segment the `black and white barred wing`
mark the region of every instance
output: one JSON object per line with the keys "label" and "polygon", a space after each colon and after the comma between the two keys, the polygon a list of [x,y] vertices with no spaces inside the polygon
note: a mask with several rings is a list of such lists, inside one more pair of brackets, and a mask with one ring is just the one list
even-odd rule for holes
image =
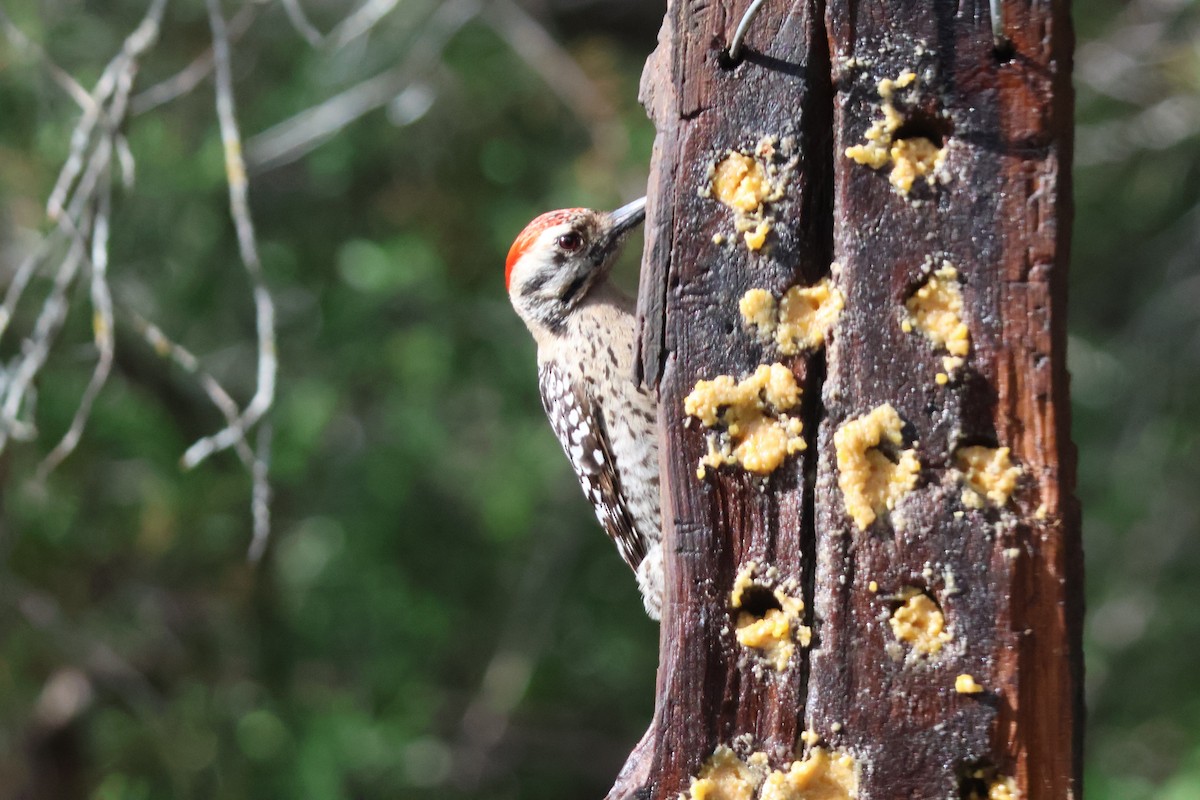
{"label": "black and white barred wing", "polygon": [[538,370],[543,405],[554,432],[562,445],[588,500],[592,503],[599,521],[617,547],[622,558],[635,570],[645,557],[647,545],[638,534],[622,491],[620,477],[601,409],[579,381],[573,380],[554,364],[547,361]]}

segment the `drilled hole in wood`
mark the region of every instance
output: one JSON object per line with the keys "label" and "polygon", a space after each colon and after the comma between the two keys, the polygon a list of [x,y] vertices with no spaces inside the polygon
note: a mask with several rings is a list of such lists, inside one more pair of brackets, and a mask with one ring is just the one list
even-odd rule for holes
{"label": "drilled hole in wood", "polygon": [[708,467],[717,468],[727,465],[735,465],[760,476],[769,475],[789,457],[806,449],[807,443],[803,436],[803,423],[799,415],[802,390],[791,371],[781,363],[760,365],[754,374],[740,381],[729,375],[720,375],[711,380],[699,380],[684,401],[684,413],[698,420],[708,429],[708,452],[698,463],[697,480],[704,480]]}
{"label": "drilled hole in wood", "polygon": [[782,605],[776,596],[773,590],[758,584],[752,584],[744,589],[741,595],[741,602],[739,610],[756,618],[764,618],[769,610],[783,610]]}
{"label": "drilled hole in wood", "polygon": [[912,111],[893,135],[893,140],[914,139],[926,139],[933,143],[937,149],[943,147],[952,132],[952,127],[948,119],[919,111]]}
{"label": "drilled hole in wood", "polygon": [[1016,49],[1012,42],[1005,37],[994,47],[993,54],[998,63],[1009,63],[1016,55]]}
{"label": "drilled hole in wood", "polygon": [[913,448],[903,449],[903,443],[914,441],[903,433],[907,425],[890,404],[884,404],[859,417],[846,421],[833,433],[838,472],[838,486],[842,493],[845,510],[860,531],[865,531],[881,515],[889,515],[899,501],[916,487],[922,464]]}
{"label": "drilled hole in wood", "polygon": [[997,435],[993,432],[982,433],[964,434],[956,440],[954,449],[959,450],[971,447],[984,447],[994,449],[1000,447]]}
{"label": "drilled hole in wood", "polygon": [[989,788],[996,774],[996,768],[986,761],[976,761],[958,765],[958,800],[978,800],[988,797]]}
{"label": "drilled hole in wood", "polygon": [[[804,610],[804,602],[794,594],[795,587],[790,581],[779,585],[773,567],[761,573],[757,562],[748,562],[742,569],[735,580],[730,596],[730,607],[734,613],[734,629],[737,642],[744,649],[745,663],[758,678],[765,677],[767,667],[780,674],[789,668],[797,646],[808,647],[811,642],[811,629],[801,623]],[[769,576],[764,580],[755,579],[756,573]]]}
{"label": "drilled hole in wood", "polygon": [[1010,497],[1017,491],[1021,477],[1024,471],[1020,464],[1014,463],[1009,447],[961,446],[954,451],[954,465],[963,478],[962,504],[968,508],[981,509],[987,506],[1002,507],[1008,504]]}
{"label": "drilled hole in wood", "polygon": [[[886,439],[882,439],[873,449],[877,451],[885,457],[891,464],[895,465],[899,464],[901,455],[902,445],[898,445]],[[902,436],[905,430],[902,428]]]}
{"label": "drilled hole in wood", "polygon": [[743,58],[734,58],[731,54],[728,47],[722,47],[718,53],[717,60],[718,66],[724,71],[733,71],[741,62]]}
{"label": "drilled hole in wood", "polygon": [[1012,777],[1001,774],[998,769],[985,759],[961,764],[957,771],[959,777],[958,796],[959,800],[1015,800],[1022,795]]}
{"label": "drilled hole in wood", "polygon": [[[893,594],[884,596],[888,603],[889,609],[893,613],[902,606],[913,596],[920,595],[930,596],[928,591],[924,585],[918,580],[907,584]],[[932,600],[935,604],[937,600]]]}
{"label": "drilled hole in wood", "polygon": [[904,589],[891,601],[892,613],[889,623],[895,640],[921,656],[934,656],[952,640],[941,605],[928,592],[915,586],[909,586]]}

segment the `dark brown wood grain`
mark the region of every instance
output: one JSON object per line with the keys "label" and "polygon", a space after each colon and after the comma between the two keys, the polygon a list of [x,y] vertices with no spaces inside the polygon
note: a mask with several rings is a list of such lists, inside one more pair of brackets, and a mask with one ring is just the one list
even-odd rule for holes
{"label": "dark brown wood grain", "polygon": [[[809,727],[861,764],[860,798],[955,798],[970,790],[962,778],[980,767],[1014,779],[1024,798],[1066,798],[1079,796],[1081,701],[1081,561],[1065,364],[1065,285],[1070,221],[1071,35],[1066,2],[1005,3],[1009,49],[995,51],[986,2],[767,2],[751,27],[742,63],[732,65],[723,53],[749,0],[670,0],[660,41],[643,77],[643,100],[658,129],[652,168],[640,305],[642,379],[659,390],[668,592],[663,618],[656,716],[609,797],[674,798],[717,747],[744,735],[779,768],[795,757],[798,733]],[[683,399],[699,379],[746,374],[777,359],[790,366],[804,387],[806,450],[764,480],[728,467],[697,480],[704,433],[684,423]],[[832,437],[838,426],[886,402],[898,410],[923,465],[919,483],[897,513],[860,531],[845,513]],[[713,243],[713,235],[733,231],[729,209],[701,194],[709,167],[729,149],[751,146],[766,136],[795,139],[800,158],[784,199],[771,207],[777,225],[763,251]],[[801,587],[815,639],[782,673],[752,669],[733,640],[729,592],[738,569],[750,560],[773,566]],[[741,325],[737,301],[749,287],[781,291],[831,274],[832,263],[847,305],[825,351],[785,358],[755,341]],[[925,135],[946,144],[945,181],[902,195],[889,184],[887,170],[872,170],[843,156],[881,113],[877,82],[912,70],[919,80],[900,106],[907,119],[901,135]],[[964,369],[944,386],[934,381],[943,354],[900,326],[905,300],[923,280],[922,265],[932,258],[958,267],[973,346]],[[1025,475],[1007,508],[966,509],[952,468],[955,448],[977,444],[1009,447]],[[953,646],[927,660],[898,659],[887,619],[901,590],[921,587],[940,604],[954,637]],[[956,694],[953,680],[967,672],[986,688],[980,695]]]}

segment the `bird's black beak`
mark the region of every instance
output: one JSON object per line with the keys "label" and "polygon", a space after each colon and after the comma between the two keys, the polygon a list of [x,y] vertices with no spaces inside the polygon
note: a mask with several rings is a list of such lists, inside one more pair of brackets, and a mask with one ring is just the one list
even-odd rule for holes
{"label": "bird's black beak", "polygon": [[646,198],[642,197],[613,211],[608,214],[608,224],[603,236],[596,241],[590,252],[591,258],[597,269],[597,275],[606,274],[615,262],[615,257],[626,235],[644,220],[645,212]]}
{"label": "bird's black beak", "polygon": [[618,242],[624,234],[643,222],[645,215],[646,197],[642,197],[623,206],[610,213],[610,220],[609,237],[612,243]]}

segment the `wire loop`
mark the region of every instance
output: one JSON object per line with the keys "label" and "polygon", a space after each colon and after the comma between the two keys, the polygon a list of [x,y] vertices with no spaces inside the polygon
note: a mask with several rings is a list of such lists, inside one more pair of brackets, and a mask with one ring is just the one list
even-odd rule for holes
{"label": "wire loop", "polygon": [[[744,39],[751,23],[766,0],[754,0],[747,9],[736,30],[728,50],[729,57],[734,63],[738,61]],[[992,0],[994,7],[997,0]]]}

